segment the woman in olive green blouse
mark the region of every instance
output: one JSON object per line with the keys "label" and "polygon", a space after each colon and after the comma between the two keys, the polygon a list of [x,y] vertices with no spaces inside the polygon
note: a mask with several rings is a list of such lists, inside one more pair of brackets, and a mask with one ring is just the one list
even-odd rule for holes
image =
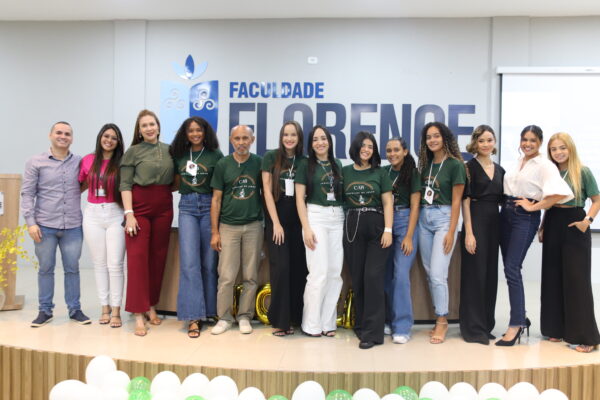
{"label": "woman in olive green blouse", "polygon": [[160,325],[161,321],[154,308],[159,299],[162,280],[168,249],[171,224],[173,217],[171,186],[174,174],[174,168],[168,145],[159,141],[160,131],[160,123],[153,111],[143,110],[137,116],[132,144],[123,157],[120,170],[121,174],[120,189],[124,207],[126,244],[128,268],[126,311],[134,313],[136,318],[135,335],[144,337],[147,332],[144,317],[153,325]]}

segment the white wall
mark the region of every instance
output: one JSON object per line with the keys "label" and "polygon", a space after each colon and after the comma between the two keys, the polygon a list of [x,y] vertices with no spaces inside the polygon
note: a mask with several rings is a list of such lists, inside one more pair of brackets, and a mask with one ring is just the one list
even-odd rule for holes
{"label": "white wall", "polygon": [[[548,18],[504,17],[474,19],[290,20],[60,22],[51,23],[0,22],[0,118],[4,121],[3,144],[0,148],[0,173],[21,173],[27,156],[47,149],[47,132],[54,120],[65,119],[73,124],[75,135],[73,151],[82,154],[92,151],[96,134],[103,122],[115,121],[130,141],[136,112],[143,107],[158,110],[160,106],[160,81],[178,79],[171,68],[172,61],[181,63],[191,53],[197,62],[209,61],[203,80],[218,79],[222,96],[227,93],[227,81],[326,81],[326,102],[343,103],[349,109],[351,103],[394,103],[399,119],[403,103],[413,104],[413,111],[421,104],[476,104],[476,114],[461,117],[461,125],[472,126],[482,123],[498,124],[499,82],[494,70],[499,66],[583,66],[600,64],[600,17],[580,18]],[[269,106],[268,147],[274,147],[281,118],[282,102],[272,101]],[[527,258],[524,274],[526,279],[539,280],[540,246],[534,245]],[[225,100],[219,118],[219,136],[224,143],[228,126]],[[363,123],[378,123],[376,116],[364,114]],[[318,65],[307,65],[307,56],[319,56]],[[600,238],[594,238],[595,252],[600,248]],[[82,265],[90,264],[85,255]],[[345,132],[349,136],[349,120]],[[305,101],[312,106],[315,100]]]}

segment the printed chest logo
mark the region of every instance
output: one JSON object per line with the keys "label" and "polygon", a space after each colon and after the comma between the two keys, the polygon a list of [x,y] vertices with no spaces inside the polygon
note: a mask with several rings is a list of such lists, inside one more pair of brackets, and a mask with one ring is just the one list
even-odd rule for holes
{"label": "printed chest logo", "polygon": [[329,193],[331,191],[332,185],[332,180],[333,182],[332,176],[333,176],[331,171],[322,175],[320,185],[321,191],[325,194]]}
{"label": "printed chest logo", "polygon": [[374,199],[375,191],[372,185],[366,182],[352,182],[347,186],[345,191],[346,195],[351,202],[355,205],[360,206],[367,206],[372,203]]}
{"label": "printed chest logo", "polygon": [[232,187],[232,197],[237,200],[247,200],[254,196],[256,189],[256,182],[251,176],[247,175],[240,175],[234,180]]}
{"label": "printed chest logo", "polygon": [[186,170],[186,166],[184,164],[180,169],[180,174],[182,179],[187,185],[195,187],[203,185],[206,182],[209,172],[208,168],[201,163],[196,163],[197,166],[196,171],[197,171],[195,176],[190,175]]}

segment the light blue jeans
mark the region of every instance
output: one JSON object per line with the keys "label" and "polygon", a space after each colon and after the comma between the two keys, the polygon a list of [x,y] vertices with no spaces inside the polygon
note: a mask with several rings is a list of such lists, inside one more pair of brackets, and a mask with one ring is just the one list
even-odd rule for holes
{"label": "light blue jeans", "polygon": [[419,230],[417,226],[413,235],[413,251],[408,256],[404,254],[401,248],[401,244],[405,237],[407,232],[409,223],[410,209],[406,208],[395,211],[393,225],[393,242],[390,255],[388,261],[386,271],[385,287],[387,308],[386,322],[391,326],[392,334],[410,336],[411,329],[413,325],[413,313],[411,297],[410,274],[411,268],[416,256]]}
{"label": "light blue jeans", "polygon": [[54,288],[54,273],[56,262],[56,254],[57,246],[60,250],[64,273],[64,294],[70,317],[80,308],[80,287],[79,260],[81,255],[83,239],[82,228],[78,227],[69,229],[58,229],[40,226],[42,237],[41,243],[35,243],[35,253],[39,261],[38,282],[39,311],[52,316],[54,306],[53,302]]}
{"label": "light blue jeans", "polygon": [[210,211],[212,194],[191,193],[182,195],[179,204],[179,238],[180,272],[179,287],[177,305],[178,320],[197,320],[216,315],[217,277],[217,254],[210,246],[211,234]]}
{"label": "light blue jeans", "polygon": [[455,234],[452,249],[448,254],[444,254],[443,247],[443,240],[449,229],[450,223],[451,209],[451,205],[433,205],[422,207],[419,218],[418,226],[419,230],[418,236],[419,248],[423,265],[426,272],[435,313],[436,317],[448,316],[449,293],[448,295],[448,271],[450,261],[456,241],[456,232]]}

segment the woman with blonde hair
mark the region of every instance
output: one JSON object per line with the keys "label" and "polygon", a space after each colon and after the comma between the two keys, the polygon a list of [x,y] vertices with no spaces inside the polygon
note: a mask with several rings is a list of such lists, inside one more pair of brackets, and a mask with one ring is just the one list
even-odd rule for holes
{"label": "woman with blonde hair", "polygon": [[[543,245],[541,296],[541,333],[554,342],[564,341],[576,345],[575,350],[588,353],[597,347],[600,342],[600,337],[594,314],[594,305],[591,281],[591,239],[590,226],[600,209],[600,192],[590,168],[581,165],[573,139],[566,133],[556,133],[550,139],[548,145],[548,156],[558,168],[561,176],[573,191],[575,198],[563,204],[556,204],[546,212],[540,235]],[[584,208],[587,197],[591,199],[592,204],[587,213]]]}

